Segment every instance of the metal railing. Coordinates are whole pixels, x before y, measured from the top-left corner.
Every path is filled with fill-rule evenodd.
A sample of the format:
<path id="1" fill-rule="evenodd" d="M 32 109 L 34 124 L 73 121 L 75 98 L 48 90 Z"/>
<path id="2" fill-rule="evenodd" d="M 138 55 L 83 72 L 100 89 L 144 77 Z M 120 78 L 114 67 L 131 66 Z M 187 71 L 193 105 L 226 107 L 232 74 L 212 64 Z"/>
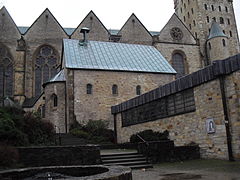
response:
<path id="1" fill-rule="evenodd" d="M 145 143 L 146 149 L 146 160 L 149 164 L 149 142 L 148 142 L 145 140 L 144 140 L 145 139 L 138 134 L 136 134 L 137 137 L 142 141 L 143 141 L 144 145 Z"/>

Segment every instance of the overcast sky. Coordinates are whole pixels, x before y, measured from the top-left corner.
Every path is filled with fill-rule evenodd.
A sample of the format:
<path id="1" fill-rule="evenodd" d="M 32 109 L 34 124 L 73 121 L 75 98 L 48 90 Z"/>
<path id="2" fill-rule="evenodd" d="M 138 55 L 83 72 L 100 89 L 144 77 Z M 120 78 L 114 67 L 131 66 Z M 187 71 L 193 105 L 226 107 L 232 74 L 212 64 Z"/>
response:
<path id="1" fill-rule="evenodd" d="M 30 26 L 47 7 L 63 27 L 69 27 L 76 28 L 87 14 L 88 14 L 90 10 L 93 10 L 94 12 L 108 29 L 120 29 L 133 12 L 136 15 L 149 31 L 160 31 L 167 22 L 173 13 L 174 13 L 173 0 L 106 0 L 0 0 L 0 8 L 4 5 L 7 9 L 17 25 L 20 26 Z M 240 0 L 234 0 L 234 4 L 237 24 L 238 24 L 238 30 L 240 33 Z"/>

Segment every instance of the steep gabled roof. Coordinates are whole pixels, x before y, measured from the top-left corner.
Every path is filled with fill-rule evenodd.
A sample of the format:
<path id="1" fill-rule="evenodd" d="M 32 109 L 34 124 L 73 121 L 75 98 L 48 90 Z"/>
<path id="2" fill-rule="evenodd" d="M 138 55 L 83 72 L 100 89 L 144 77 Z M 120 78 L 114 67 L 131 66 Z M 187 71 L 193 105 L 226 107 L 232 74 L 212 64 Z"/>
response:
<path id="1" fill-rule="evenodd" d="M 162 42 L 176 43 L 191 44 L 195 44 L 197 43 L 196 39 L 191 32 L 181 20 L 178 16 L 174 13 L 166 24 L 160 32 L 159 37 L 159 41 Z M 175 27 L 179 28 L 182 32 L 183 34 L 183 38 L 180 40 L 175 40 L 171 37 L 170 30 Z"/>
<path id="2" fill-rule="evenodd" d="M 65 39 L 63 40 L 65 67 L 68 68 L 75 69 L 98 70 L 121 71 L 141 72 L 158 73 L 168 73 L 175 74 L 176 72 L 167 61 L 156 48 L 152 46 L 131 44 L 119 43 L 108 42 L 94 41 L 88 41 L 88 43 L 84 45 L 80 45 L 78 40 Z"/>
<path id="3" fill-rule="evenodd" d="M 136 19 L 137 20 L 137 24 L 138 22 L 145 31 L 147 33 L 152 37 L 151 33 L 147 30 L 147 29 L 137 17 L 133 12 L 131 15 L 125 23 L 120 30 L 119 29 L 118 35 L 121 34 L 122 31 L 125 27 L 130 21 L 132 18 Z"/>
<path id="4" fill-rule="evenodd" d="M 28 33 L 40 19 L 40 17 L 41 19 L 46 12 L 49 16 L 50 14 L 51 19 L 52 17 L 54 21 L 57 25 L 58 26 L 59 26 L 62 31 L 68 36 L 68 34 L 67 33 L 61 25 L 54 16 L 48 8 L 46 8 L 42 13 L 33 23 L 25 32 L 24 35 L 27 34 L 28 34 Z M 24 31 L 24 28 L 23 29 Z"/>
<path id="5" fill-rule="evenodd" d="M 87 14 L 87 15 L 78 26 L 72 33 L 71 36 L 76 36 L 76 33 L 80 33 L 76 31 L 80 31 L 84 23 L 87 23 L 89 17 L 90 18 L 93 20 L 97 20 L 96 21 L 94 21 L 98 23 L 94 25 L 96 26 L 97 25 L 98 27 L 98 24 L 100 28 L 101 26 L 103 30 L 108 34 L 110 34 L 108 30 L 97 16 L 92 10 Z M 92 31 L 92 27 L 86 27 L 90 29 L 90 33 L 94 32 Z"/>
<path id="6" fill-rule="evenodd" d="M 7 10 L 5 6 L 3 6 L 0 10 L 1 17 L 0 18 L 0 22 L 2 18 L 9 20 L 7 21 L 1 21 L 7 23 L 7 26 L 6 23 L 4 27 L 6 28 L 7 33 L 11 33 L 12 35 L 17 33 L 19 36 L 21 33 L 18 28 L 16 24 Z M 9 31 L 15 31 L 15 33 L 11 32 Z M 1 35 L 3 32 L 2 30 Z"/>

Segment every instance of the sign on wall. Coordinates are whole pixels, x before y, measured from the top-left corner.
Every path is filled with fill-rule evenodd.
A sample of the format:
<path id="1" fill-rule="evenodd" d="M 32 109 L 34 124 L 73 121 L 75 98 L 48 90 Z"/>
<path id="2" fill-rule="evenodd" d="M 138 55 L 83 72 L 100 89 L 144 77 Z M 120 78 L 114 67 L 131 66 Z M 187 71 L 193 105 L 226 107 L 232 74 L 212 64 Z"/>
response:
<path id="1" fill-rule="evenodd" d="M 208 118 L 206 121 L 206 126 L 208 135 L 209 134 L 211 134 L 216 132 L 216 126 L 214 121 L 213 118 Z"/>

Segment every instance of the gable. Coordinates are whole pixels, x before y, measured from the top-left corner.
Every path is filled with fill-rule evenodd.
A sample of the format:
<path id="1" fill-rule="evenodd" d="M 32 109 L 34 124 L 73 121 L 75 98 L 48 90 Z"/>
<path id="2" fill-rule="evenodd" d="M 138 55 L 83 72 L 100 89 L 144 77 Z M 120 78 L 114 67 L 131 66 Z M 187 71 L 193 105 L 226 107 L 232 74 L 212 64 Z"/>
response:
<path id="1" fill-rule="evenodd" d="M 197 43 L 195 38 L 194 38 L 192 34 L 188 29 L 178 17 L 175 13 L 174 13 L 168 22 L 161 31 L 159 35 L 159 42 L 179 43 L 184 44 L 195 44 Z"/>
<path id="2" fill-rule="evenodd" d="M 148 30 L 145 27 L 136 16 L 135 14 L 132 14 L 126 22 L 118 33 L 118 35 L 121 35 L 121 39 L 120 42 L 138 44 L 147 44 L 151 45 L 152 43 L 152 37 Z"/>
<path id="3" fill-rule="evenodd" d="M 47 8 L 36 20 L 28 29 L 25 34 L 26 39 L 28 39 L 28 38 L 32 40 L 35 39 L 57 39 L 68 38 L 68 36 L 62 27 L 55 18 L 52 14 Z"/>
<path id="4" fill-rule="evenodd" d="M 104 41 L 108 41 L 109 39 L 109 33 L 107 29 L 106 28 L 95 14 L 93 11 L 90 11 L 88 14 L 75 30 L 71 36 L 72 39 L 83 39 L 83 34 L 79 31 L 84 27 L 86 27 L 90 29 L 90 31 L 88 34 L 88 38 L 89 40 Z"/>
<path id="5" fill-rule="evenodd" d="M 5 7 L 2 7 L 0 10 L 0 41 L 5 42 L 10 42 L 15 41 L 16 43 L 16 39 L 20 39 L 20 33 L 14 21 L 13 20 Z"/>

